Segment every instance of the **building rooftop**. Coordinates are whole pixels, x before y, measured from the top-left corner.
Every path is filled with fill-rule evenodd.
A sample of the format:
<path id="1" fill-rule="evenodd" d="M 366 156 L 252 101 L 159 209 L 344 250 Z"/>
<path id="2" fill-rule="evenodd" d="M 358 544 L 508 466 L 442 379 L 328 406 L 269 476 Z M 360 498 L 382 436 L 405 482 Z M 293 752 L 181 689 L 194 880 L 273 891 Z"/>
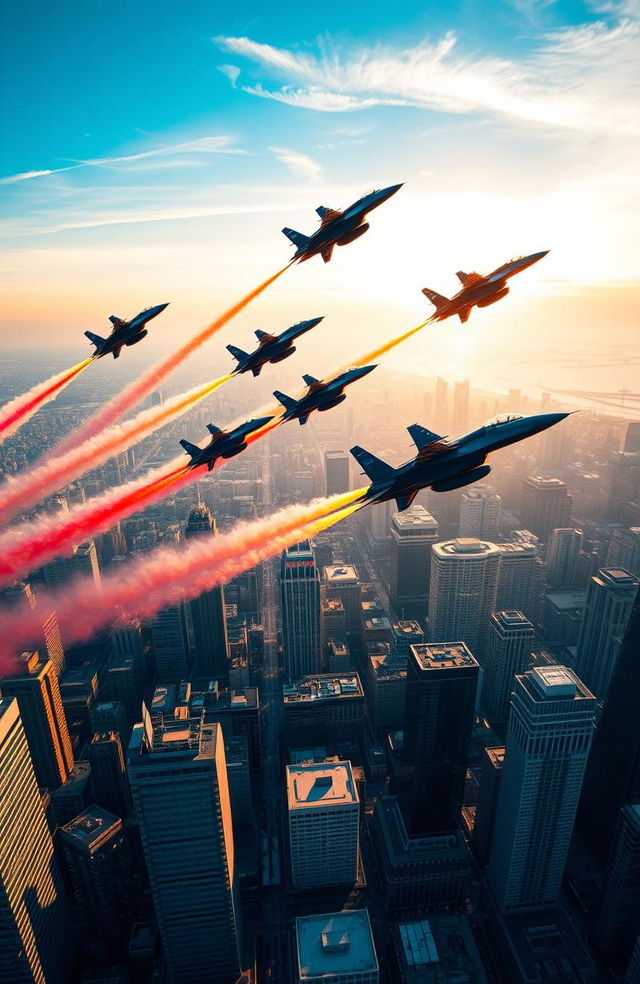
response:
<path id="1" fill-rule="evenodd" d="M 417 968 L 435 964 L 439 959 L 433 934 L 428 919 L 416 922 L 398 924 L 398 932 L 402 947 L 403 956 L 407 965 Z"/>
<path id="2" fill-rule="evenodd" d="M 345 610 L 342 598 L 332 597 L 323 600 L 321 604 L 321 609 L 323 613 L 344 613 Z"/>
<path id="3" fill-rule="evenodd" d="M 497 769 L 500 769 L 504 763 L 506 751 L 506 746 L 495 746 L 493 747 L 486 747 L 485 752 L 492 765 Z"/>
<path id="4" fill-rule="evenodd" d="M 464 642 L 431 642 L 410 645 L 410 649 L 414 659 L 422 670 L 440 670 L 449 668 L 472 667 L 477 667 L 478 663 L 472 653 Z"/>
<path id="5" fill-rule="evenodd" d="M 62 827 L 63 833 L 87 847 L 93 846 L 102 839 L 107 832 L 122 825 L 120 818 L 106 810 L 94 804 L 89 807 L 74 819 Z"/>
<path id="6" fill-rule="evenodd" d="M 497 553 L 499 549 L 494 543 L 480 540 L 474 537 L 459 537 L 454 539 L 433 544 L 433 551 L 439 558 L 464 557 L 483 557 Z"/>
<path id="7" fill-rule="evenodd" d="M 438 522 L 422 505 L 415 505 L 400 513 L 394 513 L 392 517 L 392 526 L 402 535 L 426 535 L 432 538 L 437 538 L 438 532 Z"/>
<path id="8" fill-rule="evenodd" d="M 350 673 L 346 674 L 322 674 L 304 677 L 290 684 L 283 684 L 283 697 L 285 704 L 305 701 L 312 702 L 329 699 L 362 696 L 363 692 L 360 679 L 357 673 Z"/>
<path id="9" fill-rule="evenodd" d="M 536 557 L 538 553 L 536 544 L 529 542 L 509 542 L 497 544 L 497 548 L 502 556 Z"/>
<path id="10" fill-rule="evenodd" d="M 398 656 L 389 652 L 387 643 L 387 651 L 382 653 L 368 653 L 370 667 L 376 678 L 379 681 L 395 679 L 405 679 L 407 675 L 407 656 Z"/>
<path id="11" fill-rule="evenodd" d="M 498 623 L 502 627 L 507 628 L 531 628 L 532 633 L 533 631 L 530 621 L 519 610 L 504 610 L 492 612 L 492 619 Z"/>
<path id="12" fill-rule="evenodd" d="M 364 908 L 328 914 L 297 917 L 295 927 L 299 982 L 324 976 L 330 981 L 332 975 L 359 974 L 378 971 L 378 963 L 374 945 L 368 910 Z"/>
<path id="13" fill-rule="evenodd" d="M 324 581 L 329 584 L 352 584 L 359 581 L 357 569 L 351 565 L 331 565 L 323 567 Z"/>
<path id="14" fill-rule="evenodd" d="M 316 764 L 311 763 L 286 766 L 287 793 L 288 809 L 294 812 L 321 807 L 338 807 L 357 804 L 359 801 L 350 761 L 341 761 L 333 763 Z"/>
<path id="15" fill-rule="evenodd" d="M 588 689 L 571 669 L 565 666 L 557 664 L 537 666 L 520 676 L 516 676 L 516 685 L 521 684 L 525 689 L 532 700 L 537 703 L 559 700 L 585 701 L 585 707 L 596 700 Z"/>
<path id="16" fill-rule="evenodd" d="M 394 635 L 399 636 L 406 635 L 404 636 L 424 635 L 423 631 L 418 622 L 414 620 L 400 620 L 393 623 L 392 627 Z"/>

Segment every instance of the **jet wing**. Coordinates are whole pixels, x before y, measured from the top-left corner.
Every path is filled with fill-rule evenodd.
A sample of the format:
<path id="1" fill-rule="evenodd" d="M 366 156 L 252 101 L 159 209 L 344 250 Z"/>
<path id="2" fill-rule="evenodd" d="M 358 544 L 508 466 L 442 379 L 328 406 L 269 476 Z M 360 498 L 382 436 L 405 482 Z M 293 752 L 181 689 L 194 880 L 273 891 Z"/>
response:
<path id="1" fill-rule="evenodd" d="M 321 250 L 321 255 L 324 262 L 328 263 L 331 259 L 335 243 L 334 245 L 333 243 Z"/>

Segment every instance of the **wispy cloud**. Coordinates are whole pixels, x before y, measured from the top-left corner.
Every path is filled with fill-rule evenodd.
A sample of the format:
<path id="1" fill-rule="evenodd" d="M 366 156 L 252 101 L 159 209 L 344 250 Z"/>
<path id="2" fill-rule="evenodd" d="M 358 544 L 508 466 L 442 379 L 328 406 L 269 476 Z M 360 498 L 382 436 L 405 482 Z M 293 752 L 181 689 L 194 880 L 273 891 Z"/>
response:
<path id="1" fill-rule="evenodd" d="M 599 20 L 541 35 L 528 53 L 518 60 L 492 56 L 473 56 L 462 53 L 458 39 L 451 31 L 438 41 L 424 39 L 414 46 L 402 48 L 386 45 L 345 47 L 325 41 L 316 54 L 288 51 L 244 37 L 214 38 L 219 48 L 245 58 L 284 83 L 278 88 L 266 88 L 263 82 L 243 87 L 246 92 L 299 107 L 328 112 L 345 112 L 385 105 L 404 105 L 451 113 L 482 112 L 553 127 L 624 133 L 637 132 L 640 74 L 637 70 L 637 52 L 640 41 L 640 22 L 635 4 L 610 22 Z"/>
<path id="2" fill-rule="evenodd" d="M 183 160 L 185 155 L 228 154 L 242 154 L 247 153 L 235 146 L 234 138 L 226 135 L 202 137 L 201 138 L 127 155 L 78 160 L 60 168 L 50 169 L 32 170 L 11 175 L 0 178 L 0 185 L 5 185 L 89 167 L 114 167 L 134 165 L 139 169 L 142 163 L 161 169 L 172 166 L 166 159 L 176 156 Z"/>
<path id="3" fill-rule="evenodd" d="M 282 162 L 295 177 L 301 178 L 310 182 L 317 182 L 322 178 L 323 170 L 321 165 L 305 154 L 285 147 L 269 147 L 270 151 L 275 155 L 278 160 Z"/>
<path id="4" fill-rule="evenodd" d="M 234 88 L 235 88 L 240 72 L 240 68 L 236 66 L 228 64 L 218 65 L 219 71 L 228 78 Z"/>

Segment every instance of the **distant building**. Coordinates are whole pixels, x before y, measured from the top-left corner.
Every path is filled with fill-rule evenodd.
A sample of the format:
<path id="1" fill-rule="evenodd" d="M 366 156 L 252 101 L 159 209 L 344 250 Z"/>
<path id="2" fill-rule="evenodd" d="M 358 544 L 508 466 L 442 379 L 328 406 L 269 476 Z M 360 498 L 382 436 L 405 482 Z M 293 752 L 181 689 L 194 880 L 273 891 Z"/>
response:
<path id="1" fill-rule="evenodd" d="M 488 984 L 488 980 L 480 953 L 473 934 L 468 916 L 436 914 L 420 921 L 396 923 L 392 931 L 393 946 L 402 984 L 444 984 L 455 981 L 477 984 Z"/>
<path id="2" fill-rule="evenodd" d="M 1 977 L 4 984 L 67 984 L 73 960 L 74 938 L 64 888 L 31 759 L 17 700 L 5 699 L 0 702 L 0 775 L 2 779 L 2 794 L 0 798 L 0 901 Z"/>
<path id="3" fill-rule="evenodd" d="M 511 693 L 515 684 L 515 677 L 528 669 L 534 640 L 534 628 L 520 611 L 495 611 L 491 616 L 488 653 L 485 663 L 482 690 L 482 704 L 492 724 L 506 723 L 508 717 Z"/>
<path id="4" fill-rule="evenodd" d="M 110 732 L 116 732 L 119 736 L 123 750 L 127 748 L 130 731 L 127 721 L 126 709 L 123 703 L 119 701 L 103 701 L 93 706 L 90 714 L 91 726 L 93 733 Z"/>
<path id="5" fill-rule="evenodd" d="M 504 912 L 552 905 L 558 899 L 592 734 L 595 699 L 572 671 L 562 666 L 550 666 L 533 669 L 516 678 L 507 735 L 506 750 L 488 871 L 489 885 L 499 907 Z"/>
<path id="6" fill-rule="evenodd" d="M 351 565 L 330 565 L 323 568 L 323 585 L 327 599 L 338 599 L 342 601 L 345 614 L 345 629 L 348 638 L 359 637 L 361 626 L 360 583 L 357 569 Z"/>
<path id="7" fill-rule="evenodd" d="M 204 591 L 189 602 L 189 607 L 193 632 L 193 672 L 195 676 L 207 676 L 227 684 L 229 677 L 229 661 L 224 591 L 224 587 L 222 585 Z M 185 533 L 186 540 L 215 536 L 217 532 L 215 521 L 207 507 L 201 504 L 193 507 L 189 515 Z"/>
<path id="8" fill-rule="evenodd" d="M 358 673 L 351 672 L 347 674 L 320 674 L 308 676 L 283 686 L 283 728 L 285 740 L 289 747 L 306 747 L 310 744 L 334 744 L 347 741 L 358 742 L 363 740 L 365 711 L 363 688 Z"/>
<path id="9" fill-rule="evenodd" d="M 189 642 L 188 636 L 185 603 L 181 603 L 162 610 L 152 619 L 150 624 L 152 645 L 155 658 L 157 680 L 163 682 L 176 682 L 188 676 L 190 665 Z"/>
<path id="10" fill-rule="evenodd" d="M 633 573 L 636 577 L 640 577 L 640 527 L 632 527 L 614 530 L 609 544 L 606 562 L 607 568 L 621 568 Z"/>
<path id="11" fill-rule="evenodd" d="M 431 566 L 431 547 L 438 539 L 438 522 L 420 505 L 414 505 L 405 511 L 393 513 L 391 520 L 391 538 L 389 588 L 390 601 L 399 618 L 425 620 L 428 614 L 429 604 L 429 589 Z"/>
<path id="12" fill-rule="evenodd" d="M 132 802 L 126 770 L 125 760 L 120 738 L 118 732 L 110 732 L 95 733 L 89 746 L 89 757 L 95 801 L 106 810 L 118 817 L 125 818 L 131 814 Z"/>
<path id="13" fill-rule="evenodd" d="M 495 541 L 500 534 L 501 518 L 501 498 L 494 490 L 480 486 L 465 489 L 461 496 L 459 533 L 459 537 L 474 537 L 485 540 Z"/>
<path id="14" fill-rule="evenodd" d="M 320 915 L 296 917 L 295 924 L 296 984 L 379 984 L 379 968 L 368 911 L 364 908 Z"/>
<path id="15" fill-rule="evenodd" d="M 367 654 L 367 671 L 365 677 L 365 685 L 368 716 L 374 728 L 380 730 L 391 731 L 403 728 L 405 717 L 405 704 L 407 684 L 407 657 L 384 652 Z"/>
<path id="16" fill-rule="evenodd" d="M 400 620 L 392 623 L 392 653 L 405 658 L 409 656 L 412 645 L 422 644 L 425 639 L 424 633 L 419 623 L 414 620 Z"/>
<path id="17" fill-rule="evenodd" d="M 344 604 L 339 597 L 330 597 L 321 601 L 321 644 L 324 653 L 326 651 L 326 647 L 330 640 L 339 640 L 346 639 L 346 624 Z"/>
<path id="18" fill-rule="evenodd" d="M 285 675 L 291 680 L 320 670 L 321 660 L 320 629 L 320 578 L 311 542 L 304 541 L 286 549 L 281 556 L 280 589 Z"/>
<path id="19" fill-rule="evenodd" d="M 292 882 L 298 889 L 316 889 L 328 885 L 353 884 L 357 881 L 359 848 L 359 800 L 350 761 L 330 762 L 332 763 L 290 765 L 286 767 L 286 778 L 289 836 Z"/>
<path id="20" fill-rule="evenodd" d="M 586 605 L 578 639 L 576 658 L 576 671 L 585 684 L 597 698 L 603 699 L 606 695 L 621 643 L 640 584 L 637 577 L 627 571 L 619 569 L 603 569 L 590 579 L 586 600 Z"/>
<path id="21" fill-rule="evenodd" d="M 537 545 L 529 541 L 519 540 L 513 542 L 496 544 L 500 557 L 500 562 L 495 610 L 520 610 L 531 622 L 537 617 L 542 591 L 542 577 Z"/>
<path id="22" fill-rule="evenodd" d="M 435 640 L 463 640 L 482 665 L 486 653 L 490 616 L 496 604 L 500 559 L 500 551 L 495 544 L 473 538 L 460 538 L 435 544 L 432 553 L 429 611 L 429 636 Z"/>
<path id="23" fill-rule="evenodd" d="M 637 937 L 640 932 L 640 804 L 625 804 L 621 811 L 612 849 L 607 865 L 606 878 L 599 916 L 594 934 L 594 942 L 599 951 L 607 955 L 618 972 L 622 972 L 628 963 Z"/>
<path id="24" fill-rule="evenodd" d="M 326 451 L 324 456 L 325 466 L 325 487 L 327 496 L 331 496 L 349 491 L 349 456 L 345 451 L 339 450 L 333 451 Z"/>
<path id="25" fill-rule="evenodd" d="M 42 567 L 42 571 L 46 588 L 50 591 L 66 586 L 77 577 L 84 576 L 90 578 L 95 586 L 99 587 L 101 583 L 101 576 L 95 542 L 91 539 L 73 547 L 72 555 L 57 558 Z"/>
<path id="26" fill-rule="evenodd" d="M 547 643 L 568 647 L 575 646 L 578 641 L 586 600 L 586 592 L 574 590 L 557 590 L 548 592 L 543 596 L 542 613 L 542 622 Z"/>
<path id="27" fill-rule="evenodd" d="M 235 865 L 230 803 L 222 731 L 218 724 L 206 725 L 194 720 L 178 721 L 168 726 L 153 727 L 146 713 L 143 722 L 135 726 L 129 748 L 129 776 L 162 944 L 168 979 L 174 984 L 210 984 L 211 980 L 225 984 L 232 984 L 238 979 L 241 963 L 240 908 Z"/>
<path id="28" fill-rule="evenodd" d="M 552 530 L 546 560 L 546 580 L 550 587 L 567 589 L 578 587 L 578 558 L 583 546 L 583 535 L 582 530 L 571 528 L 562 528 Z"/>
<path id="29" fill-rule="evenodd" d="M 557 478 L 531 476 L 524 481 L 522 495 L 522 504 L 520 513 L 523 524 L 546 543 L 553 529 L 568 528 L 571 515 L 572 501 L 565 483 Z"/>
<path id="30" fill-rule="evenodd" d="M 500 784 L 505 754 L 505 746 L 494 746 L 483 749 L 478 799 L 472 835 L 472 840 L 480 861 L 484 866 L 488 862 L 494 830 Z"/>

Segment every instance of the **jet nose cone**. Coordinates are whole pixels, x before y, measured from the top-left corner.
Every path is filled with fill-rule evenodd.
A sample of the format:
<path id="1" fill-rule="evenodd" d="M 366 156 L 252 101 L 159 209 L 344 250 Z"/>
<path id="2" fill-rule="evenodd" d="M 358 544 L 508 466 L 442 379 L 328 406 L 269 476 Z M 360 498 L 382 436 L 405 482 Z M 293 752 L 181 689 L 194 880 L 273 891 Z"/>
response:
<path id="1" fill-rule="evenodd" d="M 539 414 L 534 418 L 535 422 L 535 433 L 553 426 L 572 414 L 572 412 L 553 412 L 551 413 Z"/>
<path id="2" fill-rule="evenodd" d="M 386 188 L 381 190 L 378 194 L 378 199 L 382 202 L 386 200 L 399 191 L 401 187 L 403 187 L 404 182 Z"/>
<path id="3" fill-rule="evenodd" d="M 367 375 L 374 370 L 378 366 L 376 364 L 369 366 L 361 367 L 355 370 L 356 378 L 361 378 Z"/>
<path id="4" fill-rule="evenodd" d="M 156 306 L 156 310 L 160 313 L 166 309 L 169 305 L 170 302 L 165 302 L 167 303 L 160 304 Z"/>

